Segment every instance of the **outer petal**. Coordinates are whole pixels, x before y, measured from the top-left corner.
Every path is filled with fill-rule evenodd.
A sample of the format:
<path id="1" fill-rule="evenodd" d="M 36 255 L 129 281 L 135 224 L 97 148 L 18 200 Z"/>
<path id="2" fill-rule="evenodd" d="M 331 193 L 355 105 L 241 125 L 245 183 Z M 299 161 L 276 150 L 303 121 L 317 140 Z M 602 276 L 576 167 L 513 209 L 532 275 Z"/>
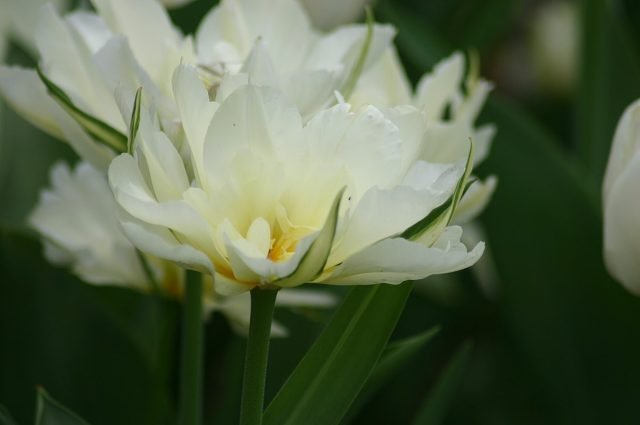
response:
<path id="1" fill-rule="evenodd" d="M 30 224 L 47 240 L 45 253 L 50 261 L 57 264 L 71 264 L 75 273 L 85 281 L 98 284 L 117 284 L 142 288 L 147 288 L 149 283 L 133 247 L 123 233 L 116 217 L 116 205 L 103 173 L 93 168 L 86 163 L 81 163 L 72 174 L 65 164 L 57 164 L 52 170 L 51 178 L 53 187 L 42 192 L 39 203 L 29 217 Z"/>
<path id="2" fill-rule="evenodd" d="M 420 243 L 398 238 L 384 240 L 364 250 L 348 259 L 329 276 L 322 279 L 323 283 L 346 285 L 357 285 L 382 283 L 397 284 L 410 280 L 422 279 L 432 275 L 452 272 L 466 268 L 474 264 L 481 256 L 484 249 L 484 243 L 479 243 L 470 253 L 460 241 L 462 229 L 456 226 L 451 226 L 445 230 L 438 240 L 431 248 Z"/>
<path id="3" fill-rule="evenodd" d="M 441 118 L 447 105 L 451 102 L 461 86 L 464 73 L 464 58 L 461 53 L 457 52 L 451 56 L 437 64 L 432 73 L 424 76 L 419 83 L 416 92 L 416 104 L 423 109 L 428 119 L 433 120 L 437 120 Z"/>
<path id="4" fill-rule="evenodd" d="M 76 11 L 66 16 L 66 19 L 72 27 L 80 36 L 91 53 L 94 53 L 101 49 L 113 35 L 101 17 L 93 13 L 85 11 Z"/>
<path id="5" fill-rule="evenodd" d="M 497 184 L 497 178 L 494 176 L 489 176 L 484 182 L 479 180 L 473 183 L 461 200 L 455 212 L 454 218 L 454 222 L 458 224 L 467 223 L 471 221 L 483 211 L 489 202 Z"/>
<path id="6" fill-rule="evenodd" d="M 92 60 L 90 51 L 70 25 L 58 16 L 53 8 L 49 5 L 41 9 L 36 32 L 36 39 L 41 58 L 41 65 L 45 74 L 68 94 L 80 108 L 99 118 L 120 131 L 124 131 L 124 126 L 115 102 L 104 101 L 112 98 L 112 92 L 107 87 Z"/>
<path id="7" fill-rule="evenodd" d="M 640 196 L 638 196 L 638 182 L 640 182 L 640 152 L 636 152 L 616 179 L 606 192 L 604 207 L 604 252 L 605 262 L 610 273 L 630 291 L 640 296 L 640 229 L 638 225 L 638 217 L 640 217 Z M 618 146 L 619 150 L 624 146 Z"/>
<path id="8" fill-rule="evenodd" d="M 326 0 L 322 1 L 312 0 L 302 0 L 301 2 L 307 10 L 313 22 L 316 27 L 325 30 L 330 30 L 340 25 L 344 25 L 356 21 L 364 12 L 365 6 L 370 0 Z"/>
<path id="9" fill-rule="evenodd" d="M 9 67 L 4 65 L 0 65 L 0 94 L 9 105 L 35 126 L 57 138 L 62 138 L 62 131 L 53 111 L 61 108 L 47 94 L 46 89 L 38 77 L 35 71 L 17 67 Z"/>
<path id="10" fill-rule="evenodd" d="M 105 20 L 113 32 L 124 35 L 129 41 L 132 50 L 135 56 L 155 81 L 161 81 L 165 76 L 164 72 L 167 65 L 167 50 L 176 49 L 181 43 L 181 37 L 173 27 L 166 11 L 157 1 L 149 0 L 124 1 L 120 0 L 92 0 L 94 6 Z"/>
<path id="11" fill-rule="evenodd" d="M 206 178 L 204 172 L 204 140 L 212 118 L 218 107 L 218 104 L 210 102 L 208 94 L 201 81 L 195 68 L 187 65 L 181 65 L 176 69 L 173 79 L 173 89 L 176 102 L 191 154 L 191 161 L 195 169 L 199 183 L 206 188 Z"/>
<path id="12" fill-rule="evenodd" d="M 640 151 L 640 100 L 637 100 L 626 109 L 617 126 L 613 141 L 604 179 L 603 194 L 603 199 L 606 205 L 607 200 L 614 185 L 617 181 L 619 177 L 626 169 L 633 159 L 636 152 Z"/>

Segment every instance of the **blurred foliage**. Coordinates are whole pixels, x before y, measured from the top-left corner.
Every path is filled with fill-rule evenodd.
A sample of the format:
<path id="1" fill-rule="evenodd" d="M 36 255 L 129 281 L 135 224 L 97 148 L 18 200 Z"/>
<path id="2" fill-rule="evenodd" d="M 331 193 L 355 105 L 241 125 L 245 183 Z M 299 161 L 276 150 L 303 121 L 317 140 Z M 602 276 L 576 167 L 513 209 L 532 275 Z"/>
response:
<path id="1" fill-rule="evenodd" d="M 548 95 L 534 87 L 523 94 L 511 89 L 499 71 L 502 53 L 516 41 L 526 46 L 528 17 L 543 1 L 511 0 L 379 0 L 374 10 L 377 20 L 392 22 L 399 28 L 398 49 L 413 81 L 454 49 L 478 49 L 485 74 L 497 87 L 480 120 L 497 124 L 498 132 L 490 157 L 478 172 L 499 176 L 498 190 L 482 218 L 497 270 L 496 296 L 483 292 L 470 271 L 459 273 L 442 282 L 434 280 L 415 286 L 391 340 L 410 338 L 439 324 L 441 332 L 416 350 L 368 400 L 359 400 L 348 414 L 354 424 L 412 424 L 457 351 L 467 340 L 473 343 L 456 389 L 446 388 L 448 408 L 441 424 L 628 424 L 636 415 L 640 389 L 640 342 L 637 327 L 640 322 L 640 301 L 627 293 L 606 274 L 601 254 L 600 184 L 615 124 L 627 103 L 640 96 L 640 31 L 634 23 L 640 19 L 640 5 L 632 0 L 582 0 L 577 3 L 581 18 L 582 48 L 576 91 L 566 99 Z M 37 384 L 92 424 L 155 425 L 173 422 L 175 411 L 177 304 L 121 289 L 89 286 L 43 261 L 38 243 L 25 235 L 25 217 L 47 179 L 49 166 L 58 159 L 75 160 L 68 147 L 41 134 L 2 105 L 0 111 L 0 195 L 4 201 L 0 214 L 0 324 L 0 404 L 6 405 L 18 424 L 33 423 Z M 244 339 L 233 334 L 217 315 L 207 325 L 205 415 L 208 424 L 237 424 Z M 304 318 L 285 311 L 276 315 L 290 330 L 292 337 L 272 342 L 267 399 L 271 400 L 322 329 L 328 314 Z M 172 18 L 185 32 L 191 32 L 214 1 L 199 0 L 172 13 Z M 10 61 L 29 64 L 29 59 L 14 46 Z"/>

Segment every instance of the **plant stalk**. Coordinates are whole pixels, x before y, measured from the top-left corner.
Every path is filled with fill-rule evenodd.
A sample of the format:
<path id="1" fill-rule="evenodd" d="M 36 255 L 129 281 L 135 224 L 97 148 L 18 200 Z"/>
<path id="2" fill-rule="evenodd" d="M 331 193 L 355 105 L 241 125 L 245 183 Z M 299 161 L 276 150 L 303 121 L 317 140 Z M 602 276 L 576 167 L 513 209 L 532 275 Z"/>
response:
<path id="1" fill-rule="evenodd" d="M 203 361 L 203 341 L 204 337 L 203 314 L 203 279 L 200 273 L 193 271 L 187 271 L 183 304 L 182 340 L 180 391 L 180 425 L 202 425 Z"/>
<path id="2" fill-rule="evenodd" d="M 277 291 L 273 289 L 254 288 L 251 292 L 251 308 L 250 327 L 245 359 L 241 408 L 240 425 L 261 425 L 263 416 L 265 387 L 271 326 Z"/>

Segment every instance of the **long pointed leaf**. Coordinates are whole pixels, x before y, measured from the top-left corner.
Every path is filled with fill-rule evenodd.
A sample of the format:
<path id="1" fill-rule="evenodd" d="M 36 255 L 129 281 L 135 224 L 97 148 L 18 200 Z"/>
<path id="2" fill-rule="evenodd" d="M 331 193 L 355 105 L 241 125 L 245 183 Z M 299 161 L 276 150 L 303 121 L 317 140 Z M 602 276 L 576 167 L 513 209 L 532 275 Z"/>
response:
<path id="1" fill-rule="evenodd" d="M 347 414 L 342 423 L 350 423 L 349 418 L 357 414 L 360 409 L 380 387 L 392 377 L 410 358 L 414 356 L 429 342 L 438 334 L 440 328 L 437 326 L 425 332 L 390 344 L 386 348 L 380 360 L 376 366 L 368 380 Z"/>
<path id="2" fill-rule="evenodd" d="M 37 67 L 37 72 L 41 80 L 46 87 L 49 93 L 64 110 L 96 141 L 109 147 L 119 153 L 125 152 L 127 148 L 127 136 L 126 136 L 108 124 L 88 114 L 77 107 L 66 93 L 58 86 L 53 82 L 47 78 L 41 70 Z"/>
<path id="3" fill-rule="evenodd" d="M 325 425 L 338 424 L 364 385 L 376 365 L 399 318 L 412 287 L 409 282 L 398 286 L 380 285 L 353 288 L 330 322 L 290 376 L 266 410 L 264 420 L 264 425 Z"/>
<path id="4" fill-rule="evenodd" d="M 444 371 L 439 378 L 422 405 L 413 425 L 437 425 L 442 424 L 450 404 L 463 375 L 464 369 L 470 357 L 471 347 L 471 343 L 464 343 L 461 348 L 457 351 L 447 365 Z"/>

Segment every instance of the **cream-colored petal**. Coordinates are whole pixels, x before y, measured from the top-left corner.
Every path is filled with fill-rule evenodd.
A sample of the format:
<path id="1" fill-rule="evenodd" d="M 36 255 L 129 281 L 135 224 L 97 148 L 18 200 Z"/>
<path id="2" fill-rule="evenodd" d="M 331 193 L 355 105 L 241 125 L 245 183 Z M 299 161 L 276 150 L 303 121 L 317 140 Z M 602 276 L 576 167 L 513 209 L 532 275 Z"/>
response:
<path id="1" fill-rule="evenodd" d="M 436 65 L 432 73 L 423 76 L 418 85 L 416 91 L 416 104 L 423 109 L 428 119 L 435 120 L 442 118 L 444 112 L 447 105 L 453 100 L 453 96 L 457 93 L 461 85 L 464 74 L 464 57 L 461 53 L 457 52 Z"/>
<path id="2" fill-rule="evenodd" d="M 398 284 L 405 281 L 422 279 L 435 274 L 449 273 L 466 268 L 474 264 L 480 257 L 484 249 L 484 243 L 478 243 L 470 253 L 460 241 L 462 230 L 455 225 L 446 229 L 435 244 L 430 248 L 418 242 L 414 242 L 399 238 L 384 240 L 353 256 L 337 267 L 333 274 L 323 280 L 324 283 L 347 285 L 362 285 L 383 283 Z"/>
<path id="3" fill-rule="evenodd" d="M 604 178 L 603 193 L 603 198 L 605 205 L 613 187 L 617 182 L 619 177 L 627 168 L 635 156 L 636 152 L 640 151 L 640 100 L 637 100 L 626 109 L 618 123 L 613 140 L 612 145 Z"/>
<path id="4" fill-rule="evenodd" d="M 637 295 L 640 295 L 640 236 L 640 229 L 638 225 L 638 217 L 640 217 L 640 196 L 638 196 L 638 182 L 640 182 L 640 150 L 631 156 L 630 161 L 626 162 L 624 169 L 617 176 L 605 194 L 604 209 L 604 254 L 605 262 L 610 273 L 630 291 Z M 622 149 L 629 146 L 620 145 L 614 148 Z M 628 141 L 629 145 L 635 141 Z"/>

